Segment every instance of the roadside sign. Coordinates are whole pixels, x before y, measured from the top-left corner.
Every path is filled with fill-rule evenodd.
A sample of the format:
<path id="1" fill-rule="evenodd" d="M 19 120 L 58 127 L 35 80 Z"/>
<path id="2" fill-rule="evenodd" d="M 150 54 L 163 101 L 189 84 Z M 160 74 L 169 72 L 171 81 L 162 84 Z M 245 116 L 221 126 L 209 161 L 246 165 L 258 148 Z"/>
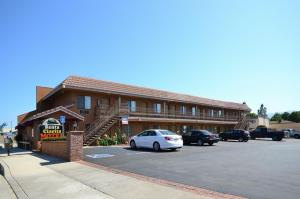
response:
<path id="1" fill-rule="evenodd" d="M 61 115 L 59 119 L 62 124 L 66 123 L 65 122 L 65 116 L 62 115 L 62 117 Z"/>
<path id="2" fill-rule="evenodd" d="M 128 125 L 128 116 L 123 116 L 122 119 L 122 124 L 127 125 Z"/>

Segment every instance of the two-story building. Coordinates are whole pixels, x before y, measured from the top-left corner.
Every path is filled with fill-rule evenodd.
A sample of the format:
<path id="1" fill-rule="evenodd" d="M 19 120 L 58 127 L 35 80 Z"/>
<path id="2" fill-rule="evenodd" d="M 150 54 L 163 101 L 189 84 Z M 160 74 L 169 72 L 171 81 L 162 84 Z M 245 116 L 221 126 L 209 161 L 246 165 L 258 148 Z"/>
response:
<path id="1" fill-rule="evenodd" d="M 85 131 L 85 144 L 92 144 L 95 139 L 104 134 L 108 134 L 120 129 L 130 137 L 145 129 L 154 128 L 168 129 L 176 132 L 181 133 L 189 129 L 206 129 L 216 133 L 234 128 L 247 112 L 251 112 L 246 103 L 236 103 L 210 99 L 160 90 L 141 87 L 81 77 L 71 76 L 54 88 L 36 86 L 36 110 L 18 116 L 18 131 L 23 134 L 23 139 L 29 140 L 35 142 L 39 140 L 39 124 L 45 119 L 50 117 L 57 118 L 63 114 L 66 118 L 66 122 L 65 127 L 66 131 L 76 128 Z"/>

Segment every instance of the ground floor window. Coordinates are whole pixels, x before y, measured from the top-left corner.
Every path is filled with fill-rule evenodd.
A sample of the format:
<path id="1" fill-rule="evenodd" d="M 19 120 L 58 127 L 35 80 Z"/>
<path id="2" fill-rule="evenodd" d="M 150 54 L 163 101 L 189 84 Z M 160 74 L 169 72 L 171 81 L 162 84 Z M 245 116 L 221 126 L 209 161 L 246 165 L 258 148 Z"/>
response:
<path id="1" fill-rule="evenodd" d="M 132 133 L 131 129 L 129 125 L 124 125 L 123 124 L 122 129 L 123 135 L 124 133 L 127 137 L 131 137 Z"/>
<path id="2" fill-rule="evenodd" d="M 160 125 L 153 125 L 153 129 L 160 129 Z"/>

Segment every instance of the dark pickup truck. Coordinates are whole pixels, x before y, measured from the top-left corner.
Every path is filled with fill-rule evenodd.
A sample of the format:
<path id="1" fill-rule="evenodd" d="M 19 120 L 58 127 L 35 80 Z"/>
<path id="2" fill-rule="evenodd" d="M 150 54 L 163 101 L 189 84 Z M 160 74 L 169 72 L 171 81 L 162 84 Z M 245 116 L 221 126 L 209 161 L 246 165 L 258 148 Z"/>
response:
<path id="1" fill-rule="evenodd" d="M 256 129 L 250 132 L 250 135 L 251 139 L 262 138 L 272 138 L 273 141 L 280 141 L 282 140 L 284 136 L 284 132 L 282 131 L 275 131 L 266 127 L 257 127 Z"/>

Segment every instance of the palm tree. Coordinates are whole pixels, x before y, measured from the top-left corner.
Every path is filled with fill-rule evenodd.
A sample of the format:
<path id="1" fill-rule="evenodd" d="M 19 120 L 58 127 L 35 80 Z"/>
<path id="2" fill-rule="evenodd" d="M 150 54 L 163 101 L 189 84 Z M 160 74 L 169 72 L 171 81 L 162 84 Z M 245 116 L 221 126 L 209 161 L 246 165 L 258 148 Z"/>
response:
<path id="1" fill-rule="evenodd" d="M 1 124 L 0 127 L 0 132 L 2 132 L 4 127 L 7 126 L 7 122 L 6 124 L 5 122 Z"/>

